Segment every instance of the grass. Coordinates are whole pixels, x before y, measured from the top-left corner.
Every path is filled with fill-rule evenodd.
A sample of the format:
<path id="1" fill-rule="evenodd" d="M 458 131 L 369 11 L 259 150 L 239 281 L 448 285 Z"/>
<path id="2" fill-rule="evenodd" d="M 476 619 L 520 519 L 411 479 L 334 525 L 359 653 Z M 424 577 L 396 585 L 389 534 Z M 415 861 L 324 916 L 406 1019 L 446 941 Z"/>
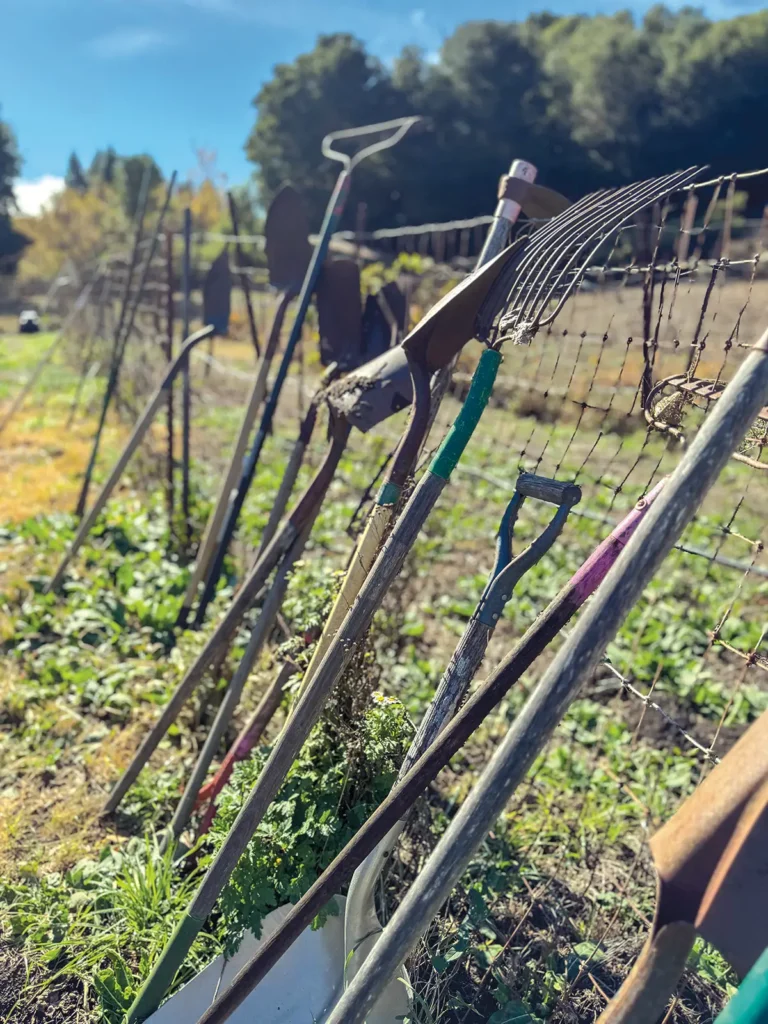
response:
<path id="1" fill-rule="evenodd" d="M 67 502 L 29 505 L 9 499 L 2 538 L 0 733 L 0 904 L 8 998 L 0 1004 L 0 1020 L 34 1021 L 39 1010 L 57 1006 L 60 1019 L 113 1024 L 185 905 L 209 848 L 175 866 L 156 850 L 152 836 L 167 822 L 219 697 L 244 647 L 245 629 L 206 690 L 210 705 L 191 700 L 113 821 L 97 817 L 104 796 L 208 634 L 172 631 L 189 570 L 165 521 L 158 446 L 136 464 L 73 566 L 61 597 L 43 596 L 39 581 L 50 573 L 75 528 Z M 767 579 L 680 549 L 672 554 L 609 648 L 610 661 L 587 684 L 408 964 L 417 992 L 414 1021 L 592 1022 L 628 972 L 654 913 L 654 879 L 646 840 L 768 703 L 762 648 Z M 681 448 L 646 432 L 633 403 L 638 364 L 627 292 L 597 308 L 579 300 L 565 325 L 573 340 L 583 321 L 610 320 L 609 340 L 592 347 L 553 334 L 537 348 L 507 350 L 495 406 L 490 408 L 374 626 L 357 689 L 343 689 L 331 710 L 350 736 L 359 736 L 377 687 L 418 721 L 483 588 L 493 558 L 494 534 L 520 467 L 581 482 L 584 498 L 559 541 L 517 588 L 492 641 L 481 676 L 506 652 L 609 529 L 657 476 L 675 465 Z M 353 437 L 283 609 L 294 656 L 305 657 L 329 588 L 353 547 L 346 528 L 357 501 L 401 426 L 393 421 L 377 437 Z M 438 779 L 415 815 L 383 885 L 381 913 L 390 914 L 555 651 L 556 643 L 510 693 Z M 763 475 L 732 462 L 682 540 L 686 548 L 766 569 L 760 542 L 765 502 Z M 362 750 L 355 773 L 342 776 L 346 803 L 338 798 L 338 770 L 350 759 L 344 742 L 335 744 L 323 778 L 330 795 L 288 875 L 276 849 L 259 843 L 258 886 L 281 899 L 297 896 L 343 834 L 342 810 L 359 782 L 363 796 L 379 798 L 368 772 L 375 756 Z M 194 524 L 199 531 L 236 425 L 247 381 L 215 371 L 196 375 Z M 267 517 L 296 421 L 295 375 L 247 503 L 237 544 L 210 620 L 220 615 Z M 710 1024 L 735 981 L 716 951 L 698 945 L 670 1018 L 675 1024 Z M 47 384 L 18 423 L 42 447 L 76 381 L 63 368 L 56 403 Z M 243 907 L 234 897 L 207 927 L 184 977 L 240 934 Z M 250 678 L 237 727 L 271 680 L 286 637 L 277 631 Z M 516 529 L 516 551 L 538 533 L 552 510 L 528 501 Z M 14 340 L 0 382 L 6 401 L 33 356 Z M 226 794 L 230 813 L 265 754 L 261 749 Z M 294 765 L 296 793 L 312 792 L 318 757 Z M 717 329 L 724 334 L 744 295 L 719 296 Z M 309 805 L 301 795 L 272 827 L 292 826 Z M 660 353 L 659 373 L 673 373 L 681 354 L 670 342 Z M 299 483 L 306 483 L 325 446 L 319 429 Z M 252 357 L 223 348 L 215 356 L 239 371 Z M 437 439 L 458 408 L 450 397 L 434 430 Z M 264 740 L 271 743 L 285 716 L 284 705 Z M 76 478 L 80 449 L 61 476 Z M 393 731 L 401 745 L 410 733 L 402 721 Z"/>

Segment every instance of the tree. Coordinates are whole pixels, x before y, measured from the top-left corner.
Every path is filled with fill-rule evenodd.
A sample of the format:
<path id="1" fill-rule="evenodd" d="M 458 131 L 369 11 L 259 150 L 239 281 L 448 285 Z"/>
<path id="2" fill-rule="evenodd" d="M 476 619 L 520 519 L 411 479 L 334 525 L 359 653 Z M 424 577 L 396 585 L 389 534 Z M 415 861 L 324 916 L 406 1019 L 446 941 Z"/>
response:
<path id="1" fill-rule="evenodd" d="M 146 174 L 148 177 L 148 185 L 150 196 L 163 179 L 162 173 L 152 157 L 146 154 L 131 156 L 122 156 L 118 158 L 114 175 L 114 184 L 120 197 L 123 209 L 128 218 L 132 219 L 136 217 Z"/>
<path id="2" fill-rule="evenodd" d="M 321 156 L 321 139 L 331 131 L 387 120 L 411 111 L 382 64 L 367 54 L 362 43 L 349 34 L 321 35 L 314 49 L 290 64 L 277 64 L 273 79 L 262 88 L 254 101 L 259 113 L 255 126 L 246 143 L 246 154 L 256 163 L 262 201 L 267 205 L 284 181 L 290 180 L 303 194 L 314 228 L 319 224 L 340 165 Z M 372 221 L 395 216 L 398 198 L 392 195 L 391 165 L 385 156 L 365 162 L 355 177 L 347 211 L 347 225 L 352 226 L 357 199 L 365 196 Z"/>
<path id="3" fill-rule="evenodd" d="M 125 246 L 129 233 L 129 223 L 122 209 L 118 195 L 106 187 L 100 190 L 90 189 L 84 192 L 69 187 L 58 193 L 37 217 L 19 217 L 14 223 L 33 243 L 21 262 L 21 273 L 27 277 L 50 280 L 57 274 L 66 259 L 70 259 L 79 270 L 86 272 L 92 270 L 99 257 Z"/>
<path id="4" fill-rule="evenodd" d="M 75 190 L 79 192 L 85 192 L 88 187 L 88 181 L 81 163 L 76 153 L 73 151 L 69 158 L 65 178 L 65 184 L 67 188 Z"/>
<path id="5" fill-rule="evenodd" d="M 20 232 L 14 229 L 11 222 L 11 213 L 15 205 L 13 183 L 20 170 L 20 161 L 14 135 L 9 126 L 0 119 L 0 274 L 7 275 L 15 273 L 19 257 L 29 240 Z"/>
<path id="6" fill-rule="evenodd" d="M 115 177 L 119 160 L 114 148 L 110 146 L 103 150 L 98 150 L 94 156 L 88 171 L 88 179 L 93 184 L 103 184 L 110 185 L 114 184 Z"/>
<path id="7" fill-rule="evenodd" d="M 283 181 L 291 180 L 306 197 L 317 225 L 337 170 L 320 156 L 320 140 L 328 131 L 415 112 L 430 116 L 434 127 L 428 135 L 414 136 L 393 150 L 363 165 L 356 176 L 345 226 L 352 226 L 357 197 L 367 201 L 369 227 L 457 218 L 490 211 L 495 181 L 514 156 L 536 163 L 542 181 L 574 199 L 596 188 L 662 173 L 697 162 L 710 162 L 717 172 L 768 166 L 768 137 L 762 129 L 768 104 L 768 10 L 713 23 L 698 9 L 687 7 L 674 11 L 657 4 L 638 22 L 628 12 L 590 17 L 537 14 L 520 23 L 472 22 L 462 25 L 445 41 L 437 61 L 427 61 L 417 48 L 407 47 L 389 70 L 368 55 L 362 43 L 348 35 L 321 36 L 313 50 L 278 68 L 254 101 L 259 113 L 245 149 L 255 164 L 261 200 L 266 204 Z M 750 183 L 751 209 L 768 199 L 762 178 Z"/>

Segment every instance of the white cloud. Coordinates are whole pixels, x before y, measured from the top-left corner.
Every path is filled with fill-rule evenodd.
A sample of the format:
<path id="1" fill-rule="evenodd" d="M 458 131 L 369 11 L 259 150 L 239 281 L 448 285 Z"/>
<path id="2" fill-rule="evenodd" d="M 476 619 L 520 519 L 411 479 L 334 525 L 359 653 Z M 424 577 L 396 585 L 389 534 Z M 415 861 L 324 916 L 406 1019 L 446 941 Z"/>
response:
<path id="1" fill-rule="evenodd" d="M 51 175 L 44 175 L 36 179 L 30 180 L 18 179 L 14 184 L 14 191 L 18 208 L 21 214 L 29 216 L 36 216 L 55 194 L 64 189 L 65 183 L 63 178 Z"/>
<path id="2" fill-rule="evenodd" d="M 165 34 L 152 29 L 136 28 L 121 28 L 91 40 L 89 44 L 90 50 L 102 59 L 127 58 L 138 56 L 161 49 L 172 42 L 171 38 Z"/>

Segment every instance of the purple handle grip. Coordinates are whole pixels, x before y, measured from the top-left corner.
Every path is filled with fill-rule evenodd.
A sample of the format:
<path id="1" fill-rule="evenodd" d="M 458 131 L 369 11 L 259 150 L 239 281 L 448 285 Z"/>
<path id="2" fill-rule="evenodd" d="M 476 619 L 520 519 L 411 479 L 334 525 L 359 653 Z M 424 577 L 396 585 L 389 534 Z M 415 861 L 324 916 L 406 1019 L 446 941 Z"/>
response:
<path id="1" fill-rule="evenodd" d="M 668 478 L 662 478 L 645 498 L 640 499 L 633 509 L 615 528 L 612 532 L 595 550 L 572 577 L 568 586 L 576 607 L 580 607 L 601 583 L 642 520 L 662 490 Z"/>

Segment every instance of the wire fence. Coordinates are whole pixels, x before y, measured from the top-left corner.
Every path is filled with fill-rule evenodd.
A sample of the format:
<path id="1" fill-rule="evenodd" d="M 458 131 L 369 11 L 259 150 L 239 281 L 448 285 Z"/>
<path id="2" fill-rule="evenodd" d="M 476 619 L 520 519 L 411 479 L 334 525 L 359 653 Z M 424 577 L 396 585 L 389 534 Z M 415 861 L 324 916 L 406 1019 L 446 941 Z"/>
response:
<path id="1" fill-rule="evenodd" d="M 747 442 L 749 462 L 733 460 L 613 643 L 607 659 L 575 703 L 409 965 L 424 1002 L 419 1020 L 593 1022 L 625 978 L 650 929 L 655 905 L 655 877 L 646 842 L 768 703 L 765 596 L 764 508 L 768 497 L 764 431 L 759 420 Z M 643 410 L 652 388 L 668 378 L 725 383 L 765 326 L 764 231 L 747 233 L 738 260 L 734 177 L 695 187 L 620 234 L 606 259 L 622 254 L 621 266 L 597 265 L 553 324 L 525 346 L 506 346 L 494 412 L 482 423 L 458 472 L 463 516 L 499 517 L 522 469 L 577 482 L 584 493 L 557 546 L 522 587 L 494 638 L 484 669 L 492 667 L 615 522 L 673 466 L 717 396 L 694 402 L 678 391 L 674 428 Z M 430 800 L 432 831 L 465 792 L 464 772 L 482 763 L 558 647 L 556 643 L 528 674 L 481 736 L 477 735 Z M 701 944 L 665 1020 L 704 1024 L 719 1013 L 733 978 L 716 953 Z M 417 820 L 411 843 L 403 847 L 387 883 L 387 903 L 395 905 L 433 840 Z M 444 404 L 436 430 L 444 431 L 468 385 L 468 367 L 456 373 L 454 399 Z M 451 580 L 469 597 L 480 596 L 481 574 Z M 431 629 L 427 642 L 439 645 L 439 630 Z M 531 535 L 545 525 L 544 510 Z"/>

